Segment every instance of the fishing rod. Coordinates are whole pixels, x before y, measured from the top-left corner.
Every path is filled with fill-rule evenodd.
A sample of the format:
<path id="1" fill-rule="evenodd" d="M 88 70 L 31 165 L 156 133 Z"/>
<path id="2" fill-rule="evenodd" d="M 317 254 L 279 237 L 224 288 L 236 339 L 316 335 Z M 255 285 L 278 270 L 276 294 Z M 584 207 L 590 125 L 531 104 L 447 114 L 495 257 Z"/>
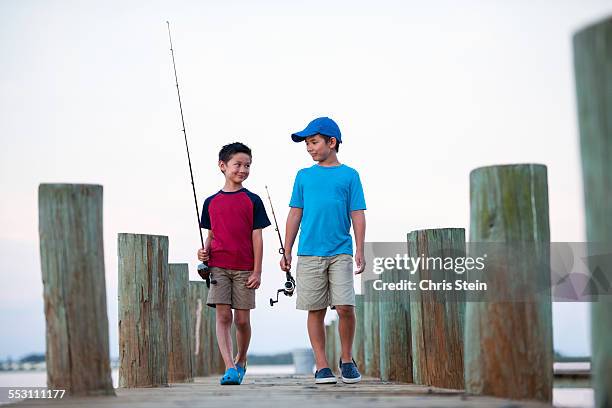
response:
<path id="1" fill-rule="evenodd" d="M 182 131 L 184 135 L 185 144 L 186 148 L 192 187 L 197 219 L 198 230 L 201 242 L 201 247 L 205 249 L 205 246 L 202 231 L 200 225 L 200 216 L 196 193 L 192 168 L 188 144 L 181 99 L 176 68 L 172 41 L 169 22 L 166 21 L 167 25 L 173 66 L 178 99 L 182 126 Z M 203 262 L 197 266 L 197 272 L 206 282 L 207 287 L 210 287 L 210 283 L 214 284 L 218 283 L 213 277 L 207 264 Z"/>
<path id="2" fill-rule="evenodd" d="M 280 292 L 287 296 L 291 297 L 295 291 L 296 285 L 295 281 L 291 274 L 289 269 L 289 271 L 286 271 L 286 281 L 283 288 L 277 290 L 276 296 L 276 300 L 270 299 L 270 305 L 272 306 L 279 301 L 278 299 Z M 282 256 L 285 262 L 285 265 L 288 265 L 284 247 L 278 225 L 271 199 L 267 185 L 265 187 L 272 213 L 275 225 L 275 229 L 277 233 L 279 239 L 280 245 L 279 252 Z"/>

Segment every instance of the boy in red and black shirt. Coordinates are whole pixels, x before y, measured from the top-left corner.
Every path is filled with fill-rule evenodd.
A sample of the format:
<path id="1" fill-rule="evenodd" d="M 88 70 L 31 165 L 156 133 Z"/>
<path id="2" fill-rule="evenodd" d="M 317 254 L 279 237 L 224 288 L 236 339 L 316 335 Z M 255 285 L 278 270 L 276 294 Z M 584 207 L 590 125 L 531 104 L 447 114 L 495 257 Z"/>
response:
<path id="1" fill-rule="evenodd" d="M 204 201 L 200 226 L 209 230 L 204 249 L 198 250 L 198 259 L 209 264 L 210 270 L 217 283 L 210 287 L 207 302 L 209 306 L 216 307 L 216 333 L 220 351 L 226 367 L 226 373 L 221 379 L 221 384 L 240 384 L 246 371 L 246 357 L 251 334 L 250 319 L 250 309 L 255 309 L 255 290 L 259 287 L 261 279 L 263 246 L 262 229 L 270 225 L 263 203 L 260 197 L 243 187 L 242 183 L 249 175 L 252 158 L 251 150 L 242 143 L 233 143 L 223 147 L 219 153 L 219 166 L 226 179 L 222 189 Z M 232 359 L 232 344 L 231 331 L 232 319 L 236 326 L 237 356 Z M 232 316 L 232 309 L 236 310 Z"/>

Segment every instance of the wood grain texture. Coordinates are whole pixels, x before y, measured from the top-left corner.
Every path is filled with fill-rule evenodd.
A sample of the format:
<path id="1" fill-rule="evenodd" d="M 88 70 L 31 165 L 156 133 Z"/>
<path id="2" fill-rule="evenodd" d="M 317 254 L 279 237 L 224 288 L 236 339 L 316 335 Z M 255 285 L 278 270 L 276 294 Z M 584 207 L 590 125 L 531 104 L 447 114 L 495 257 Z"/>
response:
<path id="1" fill-rule="evenodd" d="M 189 301 L 188 299 L 191 330 L 190 340 L 191 342 L 192 358 L 193 376 L 204 376 L 221 374 L 225 372 L 225 366 L 221 357 L 216 339 L 215 313 L 215 309 L 207 306 L 206 302 L 208 294 L 208 289 L 204 281 L 189 281 Z"/>
<path id="2" fill-rule="evenodd" d="M 364 341 L 365 337 L 364 314 L 364 295 L 358 294 L 355 298 L 356 304 L 355 308 L 356 322 L 356 326 L 352 352 L 353 353 L 353 357 L 356 361 L 358 368 L 363 371 L 365 368 L 365 362 Z"/>
<path id="3" fill-rule="evenodd" d="M 418 290 L 410 292 L 410 307 L 413 371 L 414 383 L 453 389 L 464 389 L 463 365 L 463 336 L 464 298 L 458 291 L 427 291 Z M 444 259 L 450 258 L 465 257 L 466 248 L 465 239 L 465 230 L 461 228 L 446 228 L 414 231 L 408 234 L 408 256 L 412 258 L 425 257 L 440 257 Z M 422 263 L 416 270 L 410 280 L 417 282 L 424 280 L 452 282 L 461 277 L 452 270 L 427 269 L 427 263 Z M 435 265 L 429 264 L 430 269 Z"/>
<path id="4" fill-rule="evenodd" d="M 68 398 L 53 400 L 33 399 L 19 402 L 17 407 L 92 408 L 234 408 L 269 408 L 273 407 L 310 408 L 314 407 L 331 408 L 469 408 L 552 408 L 550 404 L 532 401 L 513 401 L 483 396 L 471 396 L 457 391 L 419 385 L 390 383 L 366 377 L 358 384 L 347 384 L 341 383 L 315 386 L 312 375 L 299 376 L 257 375 L 247 374 L 241 386 L 219 386 L 219 377 L 197 377 L 193 383 L 172 384 L 170 388 L 131 389 L 121 388 L 117 390 L 117 397 L 95 398 Z"/>
<path id="5" fill-rule="evenodd" d="M 190 324 L 191 332 L 189 337 L 190 339 L 192 355 L 192 368 L 194 377 L 211 375 L 215 370 L 212 369 L 211 348 L 212 350 L 211 342 L 214 336 L 209 320 L 210 309 L 206 304 L 208 289 L 204 281 L 190 281 L 189 284 L 188 304 L 190 317 Z"/>
<path id="6" fill-rule="evenodd" d="M 470 179 L 471 214 L 470 243 L 502 243 L 501 247 L 517 256 L 502 257 L 495 262 L 487 261 L 486 271 L 489 290 L 494 290 L 497 298 L 484 302 L 468 302 L 466 307 L 465 334 L 465 387 L 467 392 L 517 399 L 533 399 L 550 401 L 552 397 L 553 369 L 552 317 L 550 293 L 550 241 L 548 207 L 547 171 L 545 165 L 522 164 L 479 168 L 471 172 Z M 521 299 L 514 301 L 505 301 L 505 299 Z"/>
<path id="7" fill-rule="evenodd" d="M 46 327 L 46 352 L 47 384 L 50 389 L 65 389 L 70 395 L 114 395 L 109 358 L 109 343 L 103 241 L 103 187 L 98 185 L 60 184 L 40 184 L 38 194 L 40 252 Z"/>
<path id="8" fill-rule="evenodd" d="M 118 237 L 119 279 L 119 350 L 120 356 L 119 387 L 146 387 L 167 386 L 168 378 L 168 238 L 163 236 L 120 233 Z"/>
<path id="9" fill-rule="evenodd" d="M 334 328 L 335 334 L 334 338 L 335 342 L 335 352 L 336 356 L 335 360 L 333 360 L 329 362 L 331 366 L 336 368 L 335 369 L 337 370 L 338 374 L 341 374 L 339 367 L 339 360 L 340 362 L 342 352 L 341 341 L 339 330 L 339 318 L 337 318 L 334 322 Z"/>
<path id="10" fill-rule="evenodd" d="M 576 33 L 573 39 L 575 75 L 579 123 L 586 220 L 586 233 L 588 242 L 612 243 L 612 18 L 608 18 L 603 21 L 589 26 Z M 612 407 L 612 338 L 612 304 L 607 295 L 607 299 L 600 299 L 591 304 L 591 331 L 593 383 L 596 407 Z M 607 265 L 600 269 L 605 271 L 608 281 L 612 283 L 612 265 Z"/>
<path id="11" fill-rule="evenodd" d="M 330 368 L 333 372 L 337 374 L 339 373 L 337 365 L 337 362 L 340 357 L 339 341 L 338 328 L 338 320 L 334 320 L 325 326 L 326 339 L 325 344 L 325 348 L 327 360 Z"/>
<path id="12" fill-rule="evenodd" d="M 413 382 L 411 340 L 410 301 L 409 291 L 386 290 L 380 292 L 379 315 L 380 345 L 380 375 L 382 380 L 388 381 Z M 383 282 L 400 282 L 404 276 L 396 269 L 385 270 L 381 277 Z"/>
<path id="13" fill-rule="evenodd" d="M 168 336 L 169 334 L 168 343 L 169 348 L 168 353 L 168 382 L 172 383 L 193 381 L 192 370 L 192 358 L 190 339 L 191 330 L 188 303 L 188 293 L 189 277 L 188 264 L 182 263 L 180 264 L 169 264 L 168 293 Z"/>
<path id="14" fill-rule="evenodd" d="M 365 367 L 364 371 L 365 375 L 376 378 L 380 378 L 380 328 L 379 323 L 380 319 L 379 312 L 379 296 L 377 291 L 369 284 L 363 285 L 364 291 L 364 357 Z"/>

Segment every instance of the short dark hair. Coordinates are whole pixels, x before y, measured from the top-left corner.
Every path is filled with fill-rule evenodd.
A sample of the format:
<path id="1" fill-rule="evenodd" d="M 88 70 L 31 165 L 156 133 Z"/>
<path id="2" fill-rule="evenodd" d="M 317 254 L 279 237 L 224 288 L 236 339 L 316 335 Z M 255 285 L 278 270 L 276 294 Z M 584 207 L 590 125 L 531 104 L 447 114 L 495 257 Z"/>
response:
<path id="1" fill-rule="evenodd" d="M 250 148 L 244 144 L 239 142 L 235 142 L 223 146 L 219 152 L 219 161 L 226 163 L 237 153 L 244 153 L 248 155 L 248 156 L 252 158 L 252 154 Z"/>
<path id="2" fill-rule="evenodd" d="M 326 143 L 330 143 L 329 142 L 331 138 L 331 137 L 325 135 L 319 134 L 325 141 Z M 337 138 L 334 137 L 334 139 L 336 139 L 335 151 L 338 152 L 339 152 L 339 147 L 340 143 L 339 143 Z"/>

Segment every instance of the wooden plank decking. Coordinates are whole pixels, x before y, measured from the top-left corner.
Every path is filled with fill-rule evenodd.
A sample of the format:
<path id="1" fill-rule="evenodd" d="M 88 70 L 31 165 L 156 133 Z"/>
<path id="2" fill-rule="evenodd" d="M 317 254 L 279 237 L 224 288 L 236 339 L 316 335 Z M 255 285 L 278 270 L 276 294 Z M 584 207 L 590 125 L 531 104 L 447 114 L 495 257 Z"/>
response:
<path id="1" fill-rule="evenodd" d="M 112 407 L 141 408 L 170 407 L 227 407 L 267 408 L 277 406 L 290 408 L 313 407 L 322 408 L 335 407 L 366 408 L 379 407 L 446 407 L 529 408 L 552 407 L 550 405 L 537 402 L 515 401 L 479 396 L 465 396 L 463 392 L 416 385 L 385 382 L 372 378 L 366 378 L 359 384 L 315 385 L 311 376 L 294 376 L 254 375 L 248 375 L 241 386 L 218 386 L 218 377 L 197 377 L 193 383 L 175 384 L 162 388 L 120 388 L 116 390 L 117 395 L 112 397 L 68 397 L 61 400 L 27 400 L 10 405 L 18 408 L 47 406 L 52 407 Z"/>

